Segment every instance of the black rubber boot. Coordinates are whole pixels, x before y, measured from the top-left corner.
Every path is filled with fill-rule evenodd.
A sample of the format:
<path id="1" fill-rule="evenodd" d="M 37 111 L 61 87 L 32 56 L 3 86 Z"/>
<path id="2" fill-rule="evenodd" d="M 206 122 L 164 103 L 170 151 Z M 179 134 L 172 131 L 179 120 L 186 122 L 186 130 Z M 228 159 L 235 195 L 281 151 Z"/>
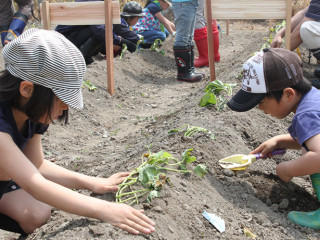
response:
<path id="1" fill-rule="evenodd" d="M 190 62 L 192 71 L 197 74 L 202 74 L 203 77 L 205 77 L 205 74 L 200 72 L 200 73 L 196 71 L 196 68 L 194 66 L 194 45 L 192 42 L 191 45 L 189 45 L 191 53 L 191 60 Z"/>
<path id="2" fill-rule="evenodd" d="M 16 12 L 10 24 L 7 35 L 5 37 L 5 41 L 9 41 L 9 42 L 21 35 L 28 21 L 28 17 L 26 15 L 19 12 Z"/>
<path id="3" fill-rule="evenodd" d="M 91 64 L 94 60 L 93 61 L 92 56 L 96 55 L 99 51 L 99 50 L 102 46 L 102 44 L 99 40 L 94 37 L 90 37 L 86 42 L 79 47 L 79 49 L 83 55 L 84 59 L 85 59 L 86 65 L 87 65 Z"/>
<path id="4" fill-rule="evenodd" d="M 192 68 L 191 61 L 192 56 L 191 55 L 191 50 L 189 46 L 181 46 L 175 47 L 176 46 L 173 47 L 175 59 L 177 66 L 178 70 L 177 79 L 178 80 L 189 82 L 194 82 L 199 81 L 203 78 L 203 74 L 195 73 Z"/>
<path id="5" fill-rule="evenodd" d="M 0 25 L 0 31 L 2 46 L 4 46 L 5 37 L 7 36 L 8 30 L 9 29 L 9 25 Z"/>
<path id="6" fill-rule="evenodd" d="M 315 76 L 320 78 L 320 68 L 316 68 L 314 71 L 314 74 Z"/>

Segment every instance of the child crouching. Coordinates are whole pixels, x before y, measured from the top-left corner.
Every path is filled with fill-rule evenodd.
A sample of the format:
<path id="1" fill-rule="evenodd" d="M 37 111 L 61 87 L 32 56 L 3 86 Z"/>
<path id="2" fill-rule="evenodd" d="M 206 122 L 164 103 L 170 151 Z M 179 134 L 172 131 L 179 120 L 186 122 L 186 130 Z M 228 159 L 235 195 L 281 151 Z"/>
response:
<path id="1" fill-rule="evenodd" d="M 41 136 L 54 120 L 67 120 L 69 106 L 80 110 L 83 106 L 81 87 L 86 68 L 84 59 L 80 51 L 68 40 L 58 32 L 35 29 L 30 29 L 6 45 L 3 49 L 3 55 L 5 63 L 5 69 L 0 75 L 0 228 L 9 231 L 25 234 L 29 234 L 42 225 L 50 218 L 51 210 L 50 206 L 74 214 L 95 218 L 134 234 L 143 233 L 147 234 L 154 231 L 154 222 L 143 214 L 143 210 L 137 210 L 127 205 L 109 202 L 81 194 L 70 189 L 86 189 L 98 194 L 117 191 L 119 185 L 130 173 L 124 172 L 115 174 L 107 178 L 100 178 L 88 176 L 66 169 L 44 159 L 41 141 Z"/>
<path id="2" fill-rule="evenodd" d="M 261 153 L 262 157 L 267 156 L 275 149 L 301 149 L 302 153 L 301 157 L 290 161 L 282 162 L 277 166 L 276 170 L 278 177 L 287 183 L 294 177 L 310 175 L 313 187 L 317 197 L 320 201 L 320 95 L 320 91 L 310 85 L 312 84 L 303 77 L 302 68 L 302 63 L 299 57 L 294 53 L 284 49 L 275 48 L 271 49 L 265 49 L 255 55 L 245 62 L 243 69 L 243 74 L 242 89 L 235 94 L 227 104 L 232 110 L 240 112 L 247 111 L 256 106 L 265 113 L 279 119 L 283 119 L 291 113 L 295 113 L 291 125 L 288 129 L 288 134 L 276 136 L 264 142 L 250 154 Z M 312 212 L 301 212 L 293 211 L 288 214 L 288 218 L 293 222 L 301 226 L 317 229 L 320 229 L 320 209 Z"/>

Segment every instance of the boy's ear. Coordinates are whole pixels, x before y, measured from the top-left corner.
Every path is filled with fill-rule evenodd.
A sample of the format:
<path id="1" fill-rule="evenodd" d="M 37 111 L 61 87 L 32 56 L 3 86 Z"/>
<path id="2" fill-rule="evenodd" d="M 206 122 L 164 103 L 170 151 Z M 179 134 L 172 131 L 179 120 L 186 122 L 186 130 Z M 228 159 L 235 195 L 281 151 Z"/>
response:
<path id="1" fill-rule="evenodd" d="M 286 98 L 291 99 L 296 96 L 296 93 L 294 89 L 292 88 L 286 88 L 283 90 L 283 94 Z"/>
<path id="2" fill-rule="evenodd" d="M 33 83 L 29 81 L 22 81 L 20 84 L 20 88 L 19 88 L 21 96 L 28 99 L 32 96 L 33 91 L 34 87 Z"/>

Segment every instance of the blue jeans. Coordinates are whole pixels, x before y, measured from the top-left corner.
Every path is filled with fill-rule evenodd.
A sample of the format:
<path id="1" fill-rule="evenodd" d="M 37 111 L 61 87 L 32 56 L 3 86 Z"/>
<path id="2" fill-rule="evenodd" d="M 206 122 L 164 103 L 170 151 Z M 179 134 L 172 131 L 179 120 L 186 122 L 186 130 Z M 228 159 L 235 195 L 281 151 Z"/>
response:
<path id="1" fill-rule="evenodd" d="M 165 33 L 161 31 L 155 30 L 147 30 L 141 33 L 138 33 L 144 37 L 144 41 L 147 43 L 153 43 L 156 39 L 160 39 L 163 42 L 169 35 L 169 33 L 166 28 L 165 31 Z"/>
<path id="2" fill-rule="evenodd" d="M 174 47 L 188 46 L 188 45 L 192 44 L 192 42 L 194 34 L 196 18 L 196 13 L 198 5 L 199 5 L 198 0 L 189 0 L 191 1 L 181 2 L 173 2 L 172 6 L 174 15 L 174 19 L 176 31 L 176 35 L 174 45 Z"/>

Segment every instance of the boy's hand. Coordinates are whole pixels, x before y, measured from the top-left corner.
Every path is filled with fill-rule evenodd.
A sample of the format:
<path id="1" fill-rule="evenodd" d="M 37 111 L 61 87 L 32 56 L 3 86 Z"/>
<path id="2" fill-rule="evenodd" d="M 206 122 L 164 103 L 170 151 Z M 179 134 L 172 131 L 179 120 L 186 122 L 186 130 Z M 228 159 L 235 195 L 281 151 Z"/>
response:
<path id="1" fill-rule="evenodd" d="M 266 158 L 270 157 L 270 153 L 274 150 L 277 149 L 277 143 L 276 139 L 272 138 L 264 142 L 257 148 L 250 153 L 251 154 L 253 154 L 260 153 L 261 157 L 262 158 Z"/>
<path id="2" fill-rule="evenodd" d="M 118 185 L 122 183 L 125 179 L 128 175 L 129 177 L 130 172 L 120 172 L 110 176 L 109 178 L 92 178 L 91 188 L 90 186 L 89 191 L 90 189 L 93 193 L 98 194 L 104 194 L 108 192 L 116 192 L 118 189 Z"/>

